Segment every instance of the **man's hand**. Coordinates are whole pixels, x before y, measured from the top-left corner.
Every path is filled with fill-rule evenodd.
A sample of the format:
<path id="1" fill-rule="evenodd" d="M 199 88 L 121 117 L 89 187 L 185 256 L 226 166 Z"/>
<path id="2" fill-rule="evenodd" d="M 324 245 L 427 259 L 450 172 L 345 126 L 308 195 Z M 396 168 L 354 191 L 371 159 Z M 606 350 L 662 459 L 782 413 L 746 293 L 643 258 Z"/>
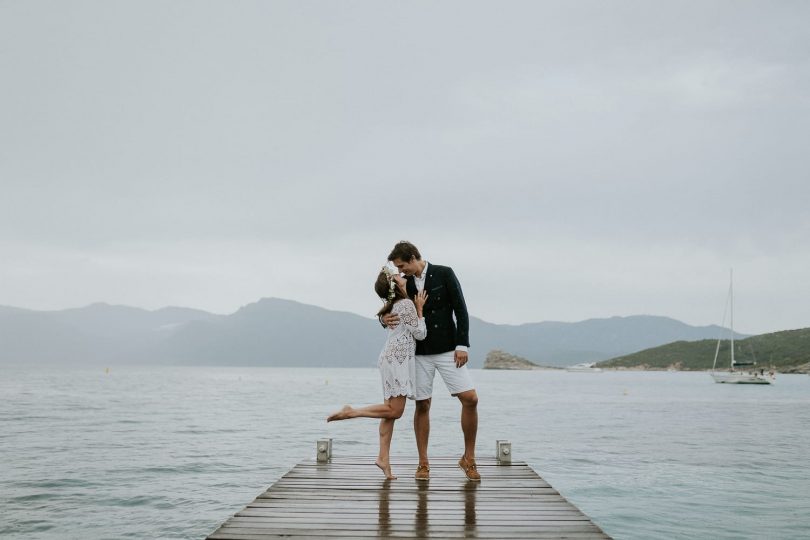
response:
<path id="1" fill-rule="evenodd" d="M 382 317 L 383 324 L 392 329 L 396 327 L 399 323 L 400 319 L 398 315 L 393 313 L 388 313 Z"/>
<path id="2" fill-rule="evenodd" d="M 463 366 L 467 363 L 468 359 L 468 352 L 464 351 L 456 350 L 454 353 L 454 358 L 457 369 Z"/>

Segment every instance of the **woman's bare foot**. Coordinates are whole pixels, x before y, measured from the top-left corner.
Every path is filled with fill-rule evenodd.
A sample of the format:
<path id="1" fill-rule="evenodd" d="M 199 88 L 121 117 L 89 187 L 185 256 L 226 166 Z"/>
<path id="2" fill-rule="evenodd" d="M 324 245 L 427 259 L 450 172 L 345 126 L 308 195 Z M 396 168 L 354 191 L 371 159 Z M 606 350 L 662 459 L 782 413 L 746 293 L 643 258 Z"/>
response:
<path id="1" fill-rule="evenodd" d="M 376 460 L 375 465 L 382 470 L 388 480 L 393 480 L 398 478 L 392 474 L 390 464 L 379 461 L 381 460 Z"/>
<path id="2" fill-rule="evenodd" d="M 349 418 L 349 414 L 352 410 L 352 407 L 346 404 L 341 410 L 333 413 L 327 417 L 327 422 L 347 419 Z"/>

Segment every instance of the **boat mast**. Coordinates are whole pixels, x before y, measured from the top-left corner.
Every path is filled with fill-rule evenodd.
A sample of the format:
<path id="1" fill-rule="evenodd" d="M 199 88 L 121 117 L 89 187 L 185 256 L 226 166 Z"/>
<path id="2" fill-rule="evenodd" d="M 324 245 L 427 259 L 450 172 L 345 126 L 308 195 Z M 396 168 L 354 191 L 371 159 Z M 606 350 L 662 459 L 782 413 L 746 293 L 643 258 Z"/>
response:
<path id="1" fill-rule="evenodd" d="M 724 304 L 724 308 L 722 320 L 720 325 L 721 329 L 725 329 L 725 324 L 726 320 L 729 310 L 729 305 L 731 297 L 731 287 L 730 287 L 727 294 L 726 300 Z M 712 371 L 713 373 L 715 370 L 723 335 L 723 331 L 720 331 L 718 338 L 713 362 Z"/>
<path id="2" fill-rule="evenodd" d="M 729 290 L 730 302 L 730 316 L 731 338 L 730 342 L 731 344 L 731 364 L 732 370 L 735 364 L 734 353 L 734 336 L 733 313 L 733 269 L 730 269 L 730 286 Z"/>

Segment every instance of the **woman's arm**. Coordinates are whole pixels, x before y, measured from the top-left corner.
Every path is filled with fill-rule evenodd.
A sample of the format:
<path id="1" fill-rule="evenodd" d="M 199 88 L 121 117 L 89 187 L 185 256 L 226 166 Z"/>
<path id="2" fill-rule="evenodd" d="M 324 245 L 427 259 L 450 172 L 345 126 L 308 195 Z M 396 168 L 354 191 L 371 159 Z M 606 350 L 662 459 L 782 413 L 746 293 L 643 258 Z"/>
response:
<path id="1" fill-rule="evenodd" d="M 407 329 L 413 336 L 417 340 L 422 340 L 427 336 L 427 331 L 424 318 L 421 315 L 421 306 L 417 309 L 416 305 L 410 299 L 405 299 L 398 302 L 403 305 L 400 319 Z"/>

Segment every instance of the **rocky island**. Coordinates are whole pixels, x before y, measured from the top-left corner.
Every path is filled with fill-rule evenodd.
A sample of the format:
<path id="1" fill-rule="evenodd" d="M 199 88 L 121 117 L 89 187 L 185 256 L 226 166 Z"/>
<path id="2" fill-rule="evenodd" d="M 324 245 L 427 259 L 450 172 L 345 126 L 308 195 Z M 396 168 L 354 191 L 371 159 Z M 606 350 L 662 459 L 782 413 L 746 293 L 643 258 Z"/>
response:
<path id="1" fill-rule="evenodd" d="M 510 354 L 500 350 L 493 350 L 488 353 L 484 363 L 483 369 L 519 370 L 558 369 L 551 367 L 538 365 L 522 357 Z"/>

